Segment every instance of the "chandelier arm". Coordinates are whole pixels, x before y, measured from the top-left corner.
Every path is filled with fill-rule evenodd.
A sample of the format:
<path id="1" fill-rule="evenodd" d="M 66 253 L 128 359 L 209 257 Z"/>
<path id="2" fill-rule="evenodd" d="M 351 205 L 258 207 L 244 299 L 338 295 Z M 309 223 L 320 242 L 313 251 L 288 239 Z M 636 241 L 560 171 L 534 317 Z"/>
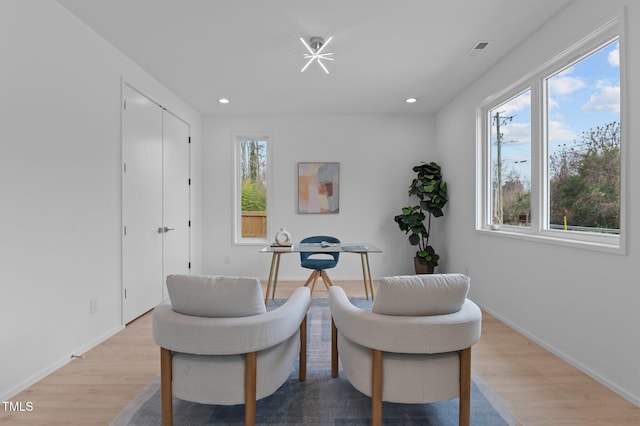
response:
<path id="1" fill-rule="evenodd" d="M 329 71 L 328 70 L 320 60 L 320 58 L 318 58 L 317 61 L 318 63 L 323 69 L 328 75 L 329 73 Z"/>
<path id="2" fill-rule="evenodd" d="M 316 58 L 315 56 L 310 59 L 309 60 L 301 70 L 301 72 L 304 72 L 308 67 Z"/>
<path id="3" fill-rule="evenodd" d="M 312 48 L 308 45 L 302 37 L 299 37 L 300 40 L 307 49 L 312 55 L 315 55 L 315 53 Z"/>
<path id="4" fill-rule="evenodd" d="M 319 54 L 320 54 L 324 48 L 328 45 L 331 40 L 332 40 L 333 36 L 330 36 L 328 40 L 321 45 L 319 49 L 314 53 Z"/>

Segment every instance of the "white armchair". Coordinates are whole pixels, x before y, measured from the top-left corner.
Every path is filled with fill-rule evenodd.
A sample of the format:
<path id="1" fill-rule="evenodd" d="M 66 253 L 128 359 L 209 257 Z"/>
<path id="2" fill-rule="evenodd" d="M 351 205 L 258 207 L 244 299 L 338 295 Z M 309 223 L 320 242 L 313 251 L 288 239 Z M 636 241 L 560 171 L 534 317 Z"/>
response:
<path id="1" fill-rule="evenodd" d="M 304 381 L 306 377 L 306 315 L 311 302 L 309 288 L 298 288 L 281 307 L 266 313 L 260 280 L 248 278 L 184 276 L 174 275 L 166 278 L 171 304 L 160 304 L 153 311 L 153 338 L 161 348 L 161 392 L 163 425 L 171 425 L 173 416 L 172 397 L 205 404 L 230 405 L 245 404 L 245 425 L 255 425 L 256 401 L 272 394 L 287 380 L 299 355 L 299 380 Z"/>
<path id="2" fill-rule="evenodd" d="M 469 278 L 461 274 L 432 274 L 383 278 L 380 282 L 371 312 L 355 307 L 348 299 L 343 289 L 336 286 L 329 288 L 329 295 L 332 318 L 332 377 L 338 377 L 338 359 L 342 364 L 344 373 L 351 384 L 359 391 L 372 398 L 372 425 L 382 425 L 382 401 L 401 403 L 430 403 L 460 397 L 459 425 L 468 425 L 470 421 L 471 346 L 479 340 L 481 332 L 481 312 L 477 305 L 466 298 L 469 287 Z"/>

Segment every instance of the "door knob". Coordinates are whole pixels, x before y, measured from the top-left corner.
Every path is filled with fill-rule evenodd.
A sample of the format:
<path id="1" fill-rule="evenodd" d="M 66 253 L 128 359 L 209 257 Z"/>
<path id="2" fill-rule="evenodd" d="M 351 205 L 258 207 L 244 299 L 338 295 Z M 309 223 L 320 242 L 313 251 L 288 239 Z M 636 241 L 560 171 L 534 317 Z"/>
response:
<path id="1" fill-rule="evenodd" d="M 164 227 L 159 227 L 157 231 L 159 233 L 165 233 L 169 231 L 174 230 L 174 228 Z"/>

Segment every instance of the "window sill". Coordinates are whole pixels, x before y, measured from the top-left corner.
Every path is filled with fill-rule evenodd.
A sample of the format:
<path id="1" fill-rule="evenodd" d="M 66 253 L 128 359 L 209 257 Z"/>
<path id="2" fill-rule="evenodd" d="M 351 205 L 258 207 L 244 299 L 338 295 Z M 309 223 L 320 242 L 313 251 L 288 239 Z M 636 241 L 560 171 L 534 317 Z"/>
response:
<path id="1" fill-rule="evenodd" d="M 518 230 L 514 227 L 503 227 L 496 230 L 485 228 L 476 229 L 476 232 L 480 235 L 509 238 L 539 243 L 557 245 L 574 248 L 614 254 L 625 255 L 626 250 L 621 236 L 606 236 L 602 237 L 598 236 L 592 240 L 586 235 L 575 236 L 581 238 L 567 238 L 559 233 L 551 231 L 546 231 L 549 233 L 534 233 L 534 231 L 526 229 Z"/>
<path id="2" fill-rule="evenodd" d="M 256 238 L 254 239 L 244 238 L 246 239 L 239 240 L 234 242 L 233 245 L 242 246 L 264 246 L 270 244 L 271 242 L 266 239 L 260 239 Z"/>

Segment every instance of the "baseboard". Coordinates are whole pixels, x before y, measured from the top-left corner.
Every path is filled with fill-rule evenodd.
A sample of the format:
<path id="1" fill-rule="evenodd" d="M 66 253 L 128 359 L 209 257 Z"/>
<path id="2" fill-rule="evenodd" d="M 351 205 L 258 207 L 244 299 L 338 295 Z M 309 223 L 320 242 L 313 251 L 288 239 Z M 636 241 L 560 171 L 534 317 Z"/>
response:
<path id="1" fill-rule="evenodd" d="M 478 304 L 481 309 L 511 328 L 571 365 L 620 396 L 636 406 L 640 408 L 640 398 L 615 384 L 578 361 L 543 340 L 523 329 L 506 318 L 485 306 Z"/>
<path id="2" fill-rule="evenodd" d="M 95 347 L 112 337 L 116 334 L 125 329 L 125 325 L 118 325 L 102 335 L 87 344 L 80 347 L 72 353 L 72 356 L 81 356 Z"/>
<path id="3" fill-rule="evenodd" d="M 117 326 L 101 336 L 95 339 L 89 343 L 78 348 L 69 355 L 52 363 L 19 384 L 10 389 L 0 396 L 0 401 L 9 401 L 17 395 L 73 360 L 73 356 L 79 356 L 87 352 L 105 341 L 124 329 L 124 326 Z"/>

